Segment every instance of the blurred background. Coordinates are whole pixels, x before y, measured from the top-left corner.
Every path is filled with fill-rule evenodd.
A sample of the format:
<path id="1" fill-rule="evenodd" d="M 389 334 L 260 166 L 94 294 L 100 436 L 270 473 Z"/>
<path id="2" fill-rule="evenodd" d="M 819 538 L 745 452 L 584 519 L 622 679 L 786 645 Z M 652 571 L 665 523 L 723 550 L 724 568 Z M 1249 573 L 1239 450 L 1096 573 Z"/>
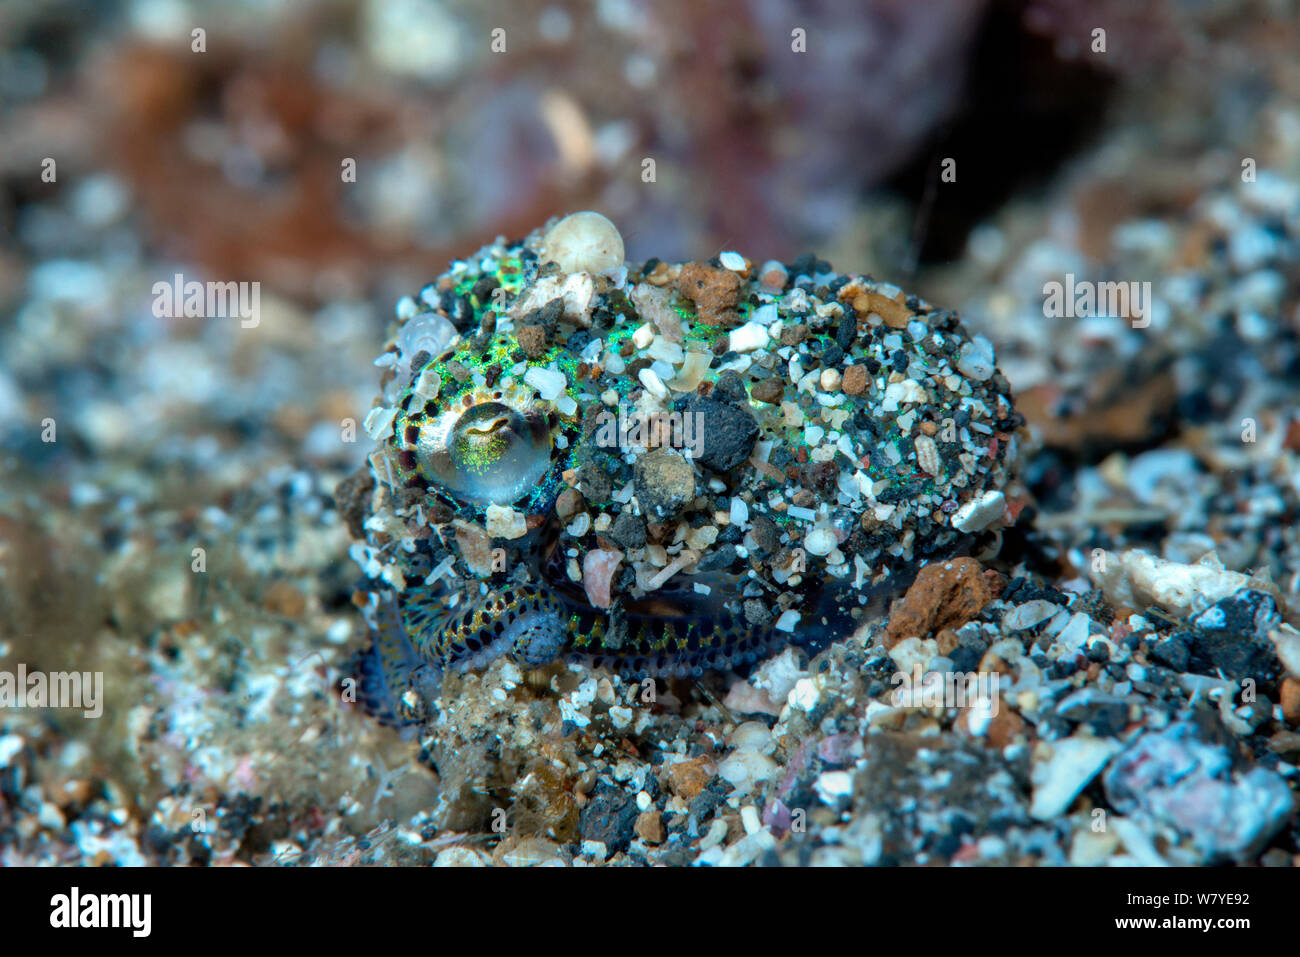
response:
<path id="1" fill-rule="evenodd" d="M 622 228 L 630 259 L 691 260 L 733 248 L 758 261 L 813 252 L 845 271 L 868 272 L 955 309 L 991 339 L 1030 423 L 1034 449 L 1025 474 L 1060 552 L 1144 541 L 1173 556 L 1217 546 L 1230 567 L 1265 566 L 1294 584 L 1296 487 L 1300 198 L 1300 16 L 1290 0 L 813 0 L 507 0 L 5 0 L 0 5 L 0 661 L 106 671 L 110 698 L 103 720 L 0 713 L 2 825 L 21 834 L 24 859 L 201 859 L 234 850 L 147 840 L 185 822 L 189 800 L 228 807 L 236 791 L 283 809 L 241 853 L 259 853 L 338 802 L 357 800 L 371 817 L 428 798 L 418 783 L 390 792 L 385 770 L 405 762 L 387 739 L 341 748 L 372 728 L 341 724 L 330 685 L 360 626 L 348 602 L 355 570 L 334 493 L 368 451 L 340 434 L 369 410 L 394 303 L 498 235 L 515 240 L 558 213 L 597 208 Z M 1044 317 L 1042 284 L 1066 276 L 1155 282 L 1160 303 L 1149 330 L 1108 315 L 1086 323 Z M 155 316 L 152 287 L 179 272 L 188 280 L 261 283 L 261 322 Z M 1261 443 L 1242 446 L 1241 419 L 1255 420 Z"/>

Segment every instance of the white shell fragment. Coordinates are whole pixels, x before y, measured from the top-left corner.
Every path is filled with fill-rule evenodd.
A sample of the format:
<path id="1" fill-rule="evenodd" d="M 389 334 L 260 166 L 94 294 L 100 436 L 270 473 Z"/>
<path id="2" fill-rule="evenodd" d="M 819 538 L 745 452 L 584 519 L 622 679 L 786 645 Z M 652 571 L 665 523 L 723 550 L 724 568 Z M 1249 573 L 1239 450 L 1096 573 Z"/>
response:
<path id="1" fill-rule="evenodd" d="M 592 211 L 584 211 L 569 215 L 557 222 L 547 233 L 542 243 L 543 261 L 557 263 L 565 273 L 583 271 L 594 274 L 623 265 L 625 254 L 623 238 L 615 225 L 607 217 Z"/>
<path id="2" fill-rule="evenodd" d="M 958 530 L 964 532 L 975 532 L 984 530 L 1003 517 L 1005 510 L 1005 495 L 1001 491 L 993 490 L 984 493 L 980 498 L 966 504 L 953 513 L 952 526 Z"/>
<path id="3" fill-rule="evenodd" d="M 493 538 L 518 539 L 527 533 L 526 517 L 522 513 L 511 508 L 489 504 L 486 509 L 485 524 L 487 533 Z"/>
<path id="4" fill-rule="evenodd" d="M 1258 588 L 1270 592 L 1285 609 L 1286 601 L 1270 583 L 1225 568 L 1217 555 L 1210 553 L 1194 564 L 1171 561 L 1138 549 L 1129 549 L 1121 553 L 1099 551 L 1090 566 L 1090 575 L 1112 602 L 1130 607 L 1154 604 L 1173 614 L 1186 615 L 1196 610 L 1198 601 L 1212 603 L 1227 597 L 1244 588 Z"/>
<path id="5" fill-rule="evenodd" d="M 532 366 L 526 372 L 524 378 L 525 383 L 537 390 L 540 398 L 545 401 L 553 401 L 564 391 L 567 381 L 564 373 L 555 369 Z"/>
<path id="6" fill-rule="evenodd" d="M 1122 746 L 1117 740 L 1077 736 L 1041 745 L 1036 757 L 1030 777 L 1034 788 L 1029 814 L 1037 820 L 1047 820 L 1063 814 L 1092 778 L 1103 769 L 1106 763 Z"/>

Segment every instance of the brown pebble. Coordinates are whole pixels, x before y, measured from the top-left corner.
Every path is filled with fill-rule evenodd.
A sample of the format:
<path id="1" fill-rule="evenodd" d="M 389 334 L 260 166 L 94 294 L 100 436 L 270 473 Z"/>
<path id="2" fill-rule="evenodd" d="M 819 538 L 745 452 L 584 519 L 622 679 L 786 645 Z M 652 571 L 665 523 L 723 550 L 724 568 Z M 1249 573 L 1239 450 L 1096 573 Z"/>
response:
<path id="1" fill-rule="evenodd" d="M 855 277 L 840 288 L 836 295 L 837 299 L 841 302 L 851 302 L 866 291 L 862 281 L 861 277 Z"/>
<path id="2" fill-rule="evenodd" d="M 627 363 L 625 373 L 628 379 L 635 381 L 639 375 L 639 372 L 652 366 L 654 361 L 647 356 L 643 356 Z"/>
<path id="3" fill-rule="evenodd" d="M 1288 424 L 1283 444 L 1284 447 L 1293 451 L 1300 451 L 1300 420 L 1293 420 Z"/>
<path id="4" fill-rule="evenodd" d="M 1300 733 L 1288 731 L 1279 731 L 1270 738 L 1268 743 L 1271 750 L 1282 755 L 1296 754 L 1300 753 Z"/>
<path id="5" fill-rule="evenodd" d="M 426 508 L 425 513 L 429 524 L 436 526 L 450 522 L 454 513 L 446 503 L 439 501 L 430 501 L 422 495 L 416 495 L 413 502 L 404 506 L 410 508 L 411 504 L 422 503 Z M 410 490 L 419 493 L 419 489 Z"/>
<path id="6" fill-rule="evenodd" d="M 305 436 L 308 430 L 314 423 L 312 417 L 304 406 L 284 406 L 273 414 L 272 423 L 275 429 L 289 437 L 300 440 Z"/>
<path id="7" fill-rule="evenodd" d="M 698 796 L 714 775 L 714 765 L 705 756 L 669 765 L 665 771 L 666 785 L 668 789 L 678 796 L 688 801 Z"/>
<path id="8" fill-rule="evenodd" d="M 1001 590 L 1001 578 L 995 573 L 986 573 L 977 560 L 967 557 L 959 557 L 948 560 L 933 562 L 922 569 L 904 597 L 892 603 L 889 623 L 883 639 L 886 647 L 891 648 L 906 637 L 925 638 L 937 629 L 959 628 L 975 617 Z"/>
<path id="9" fill-rule="evenodd" d="M 857 365 L 851 365 L 844 370 L 841 380 L 841 390 L 848 395 L 860 395 L 866 391 L 869 376 L 865 366 Z"/>
<path id="10" fill-rule="evenodd" d="M 264 594 L 262 603 L 264 608 L 273 613 L 290 618 L 297 618 L 304 612 L 306 604 L 305 596 L 296 588 L 287 582 L 283 581 L 276 581 L 270 585 Z"/>
<path id="11" fill-rule="evenodd" d="M 784 268 L 769 270 L 758 277 L 760 285 L 768 289 L 775 290 L 783 289 L 789 275 Z"/>
<path id="12" fill-rule="evenodd" d="M 735 310 L 739 301 L 742 282 L 737 274 L 727 269 L 715 268 L 701 262 L 692 262 L 683 265 L 677 281 L 678 291 L 695 304 L 698 317 L 704 323 L 715 326 L 734 326 L 739 318 Z"/>
<path id="13" fill-rule="evenodd" d="M 780 340 L 783 346 L 796 346 L 807 338 L 809 331 L 809 326 L 805 324 L 795 324 L 791 325 L 785 325 L 782 329 Z"/>
<path id="14" fill-rule="evenodd" d="M 678 267 L 661 261 L 656 266 L 650 273 L 643 275 L 645 280 L 655 286 L 662 286 L 667 284 L 673 280 Z"/>
<path id="15" fill-rule="evenodd" d="M 375 486 L 374 479 L 368 468 L 361 468 L 335 485 L 334 497 L 338 511 L 343 517 L 350 533 L 355 538 L 364 538 L 364 523 L 369 514 L 369 502 Z"/>
<path id="16" fill-rule="evenodd" d="M 819 496 L 824 500 L 830 500 L 836 493 L 839 474 L 839 466 L 833 462 L 819 462 L 802 465 L 799 471 L 799 483 L 815 497 Z"/>
<path id="17" fill-rule="evenodd" d="M 785 395 L 785 388 L 783 382 L 775 377 L 771 377 L 757 382 L 752 386 L 750 394 L 754 400 L 774 405 L 779 405 Z"/>
<path id="18" fill-rule="evenodd" d="M 752 531 L 756 543 L 763 553 L 771 553 L 780 549 L 781 530 L 772 519 L 762 514 L 756 514 L 752 520 Z"/>
<path id="19" fill-rule="evenodd" d="M 519 327 L 517 334 L 517 339 L 522 350 L 529 359 L 537 360 L 545 353 L 547 346 L 546 334 L 544 326 L 533 324 L 527 324 Z"/>
<path id="20" fill-rule="evenodd" d="M 644 812 L 638 816 L 634 828 L 636 834 L 647 844 L 661 844 L 665 837 L 665 833 L 661 814 L 658 810 L 652 809 Z"/>
<path id="21" fill-rule="evenodd" d="M 461 521 L 455 521 L 455 535 L 462 559 L 474 574 L 483 575 L 491 574 L 493 567 L 493 556 L 490 539 L 482 526 Z"/>
<path id="22" fill-rule="evenodd" d="M 566 522 L 570 520 L 585 507 L 585 502 L 580 492 L 572 488 L 567 488 L 557 496 L 555 507 L 557 515 Z"/>
<path id="23" fill-rule="evenodd" d="M 1280 691 L 1280 702 L 1283 715 L 1285 720 L 1294 727 L 1300 727 L 1300 679 L 1288 676 L 1282 681 Z"/>
<path id="24" fill-rule="evenodd" d="M 1024 731 L 1025 722 L 1016 712 L 1007 707 L 1005 701 L 1001 701 L 997 713 L 992 717 L 986 732 L 986 740 L 995 748 L 1002 749 L 1013 743 L 1016 737 Z"/>
<path id="25" fill-rule="evenodd" d="M 904 328 L 913 317 L 913 313 L 904 305 L 879 293 L 867 292 L 855 298 L 852 305 L 859 315 L 866 315 L 873 312 L 880 316 L 890 328 L 899 329 Z"/>

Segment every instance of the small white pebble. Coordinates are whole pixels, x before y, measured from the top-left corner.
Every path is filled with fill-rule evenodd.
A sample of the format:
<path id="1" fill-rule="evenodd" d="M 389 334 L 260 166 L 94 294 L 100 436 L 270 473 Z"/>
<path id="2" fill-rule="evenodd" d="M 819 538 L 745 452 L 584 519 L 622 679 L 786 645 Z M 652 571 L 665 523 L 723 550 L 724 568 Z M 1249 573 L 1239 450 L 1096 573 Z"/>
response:
<path id="1" fill-rule="evenodd" d="M 1002 518 L 1005 511 L 1005 495 L 1000 491 L 992 490 L 985 493 L 978 499 L 967 503 L 953 513 L 952 526 L 961 532 L 974 532 L 983 530 Z"/>
<path id="2" fill-rule="evenodd" d="M 609 712 L 612 724 L 615 729 L 621 730 L 630 726 L 635 716 L 635 712 L 630 707 L 615 705 L 610 708 Z"/>
<path id="3" fill-rule="evenodd" d="M 641 382 L 650 393 L 658 398 L 666 398 L 668 395 L 668 390 L 658 375 L 651 368 L 643 368 L 638 372 L 638 377 Z"/>
<path id="4" fill-rule="evenodd" d="M 10 762 L 13 758 L 22 748 L 25 740 L 20 736 L 16 734 L 10 734 L 0 738 L 0 768 L 8 767 Z"/>
<path id="5" fill-rule="evenodd" d="M 743 272 L 746 267 L 746 262 L 743 256 L 736 252 L 732 251 L 724 251 L 719 256 L 719 260 L 724 268 L 737 272 Z"/>
<path id="6" fill-rule="evenodd" d="M 961 373 L 978 381 L 984 381 L 991 377 L 995 371 L 993 346 L 987 339 L 977 336 L 973 341 L 963 344 L 959 352 L 957 367 Z"/>
<path id="7" fill-rule="evenodd" d="M 836 804 L 840 799 L 849 797 L 852 793 L 852 778 L 847 771 L 825 771 L 814 781 L 814 787 L 823 803 L 830 805 Z"/>
<path id="8" fill-rule="evenodd" d="M 729 350 L 742 353 L 768 347 L 769 341 L 769 335 L 767 329 L 761 324 L 751 321 L 731 331 L 729 335 L 728 346 Z"/>
<path id="9" fill-rule="evenodd" d="M 537 366 L 533 366 L 528 368 L 524 376 L 525 383 L 537 390 L 539 397 L 545 401 L 553 401 L 563 392 L 567 381 L 564 373 L 556 369 Z"/>
<path id="10" fill-rule="evenodd" d="M 680 344 L 669 341 L 662 336 L 656 336 L 647 351 L 647 355 L 652 359 L 665 361 L 671 365 L 678 365 L 682 363 L 685 355 L 683 348 Z"/>
<path id="11" fill-rule="evenodd" d="M 797 681 L 787 696 L 787 703 L 792 707 L 808 712 L 814 709 L 820 697 L 820 692 L 816 681 L 811 678 L 801 678 Z"/>
<path id="12" fill-rule="evenodd" d="M 746 503 L 738 497 L 733 497 L 731 501 L 729 518 L 732 525 L 743 526 L 749 521 L 749 511 Z"/>

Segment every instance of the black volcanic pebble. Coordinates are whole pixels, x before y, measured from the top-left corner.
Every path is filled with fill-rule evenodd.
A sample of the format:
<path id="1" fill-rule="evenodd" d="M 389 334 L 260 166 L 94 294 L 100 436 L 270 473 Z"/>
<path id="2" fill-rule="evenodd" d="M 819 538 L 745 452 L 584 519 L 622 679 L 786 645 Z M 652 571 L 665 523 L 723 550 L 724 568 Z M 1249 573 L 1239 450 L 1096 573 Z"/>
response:
<path id="1" fill-rule="evenodd" d="M 717 472 L 727 472 L 745 462 L 751 455 L 759 435 L 759 426 L 747 408 L 715 398 L 695 396 L 686 403 L 684 414 L 691 417 L 691 427 L 702 431 L 702 452 L 698 462 Z"/>
<path id="2" fill-rule="evenodd" d="M 628 848 L 634 835 L 635 823 L 639 813 L 635 798 L 623 790 L 601 783 L 580 813 L 579 830 L 583 841 L 598 841 L 604 844 L 608 855 L 613 855 Z"/>
<path id="3" fill-rule="evenodd" d="M 1221 673 L 1230 680 L 1239 681 L 1248 678 L 1268 682 L 1279 676 L 1280 665 L 1267 632 L 1281 620 L 1275 602 L 1267 593 L 1247 588 L 1221 600 L 1192 619 L 1193 629 L 1175 634 L 1189 645 L 1189 670 L 1201 674 Z"/>

